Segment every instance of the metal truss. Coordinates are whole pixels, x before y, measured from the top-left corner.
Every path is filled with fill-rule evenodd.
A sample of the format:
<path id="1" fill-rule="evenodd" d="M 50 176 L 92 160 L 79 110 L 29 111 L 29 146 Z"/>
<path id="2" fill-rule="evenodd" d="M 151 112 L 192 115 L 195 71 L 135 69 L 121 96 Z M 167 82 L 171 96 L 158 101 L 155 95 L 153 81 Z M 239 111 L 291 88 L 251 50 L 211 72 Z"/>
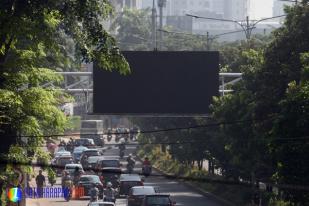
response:
<path id="1" fill-rule="evenodd" d="M 59 90 L 74 94 L 79 93 L 93 93 L 93 87 L 92 72 L 56 72 L 59 74 L 64 76 L 64 84 L 62 89 Z M 220 82 L 219 91 L 220 94 L 225 95 L 225 94 L 234 91 L 228 88 L 229 85 L 233 85 L 234 84 L 242 79 L 242 73 L 219 73 Z M 83 77 L 85 78 L 80 78 L 75 82 L 71 83 L 70 84 L 68 80 L 69 76 L 75 76 Z M 52 82 L 44 85 L 43 86 L 52 86 Z"/>

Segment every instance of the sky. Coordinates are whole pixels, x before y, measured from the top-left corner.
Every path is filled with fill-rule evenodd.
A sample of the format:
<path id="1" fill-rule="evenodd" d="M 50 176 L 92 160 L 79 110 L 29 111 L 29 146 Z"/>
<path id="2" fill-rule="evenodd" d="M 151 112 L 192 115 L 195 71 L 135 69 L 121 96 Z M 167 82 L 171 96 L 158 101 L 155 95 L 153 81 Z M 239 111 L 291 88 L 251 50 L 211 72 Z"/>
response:
<path id="1" fill-rule="evenodd" d="M 257 19 L 260 19 L 266 17 L 271 17 L 272 15 L 273 0 L 250 0 L 250 8 L 251 6 L 250 13 L 250 17 Z"/>

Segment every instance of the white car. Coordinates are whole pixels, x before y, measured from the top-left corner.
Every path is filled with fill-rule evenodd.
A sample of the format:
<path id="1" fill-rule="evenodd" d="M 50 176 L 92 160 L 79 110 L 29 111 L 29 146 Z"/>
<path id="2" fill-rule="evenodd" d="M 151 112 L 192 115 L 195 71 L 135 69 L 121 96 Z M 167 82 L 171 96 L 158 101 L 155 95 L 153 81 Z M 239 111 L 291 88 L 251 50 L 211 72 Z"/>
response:
<path id="1" fill-rule="evenodd" d="M 112 202 L 107 202 L 99 201 L 95 201 L 97 202 L 92 202 L 87 205 L 90 206 L 114 206 L 116 205 Z"/>
<path id="2" fill-rule="evenodd" d="M 71 152 L 64 150 L 60 150 L 62 151 L 58 151 L 54 154 L 54 158 L 57 158 L 61 156 L 71 156 Z"/>
<path id="3" fill-rule="evenodd" d="M 71 176 L 75 170 L 76 167 L 78 167 L 80 172 L 84 173 L 84 172 L 83 168 L 81 164 L 66 164 L 65 167 L 65 171 L 68 171 Z"/>

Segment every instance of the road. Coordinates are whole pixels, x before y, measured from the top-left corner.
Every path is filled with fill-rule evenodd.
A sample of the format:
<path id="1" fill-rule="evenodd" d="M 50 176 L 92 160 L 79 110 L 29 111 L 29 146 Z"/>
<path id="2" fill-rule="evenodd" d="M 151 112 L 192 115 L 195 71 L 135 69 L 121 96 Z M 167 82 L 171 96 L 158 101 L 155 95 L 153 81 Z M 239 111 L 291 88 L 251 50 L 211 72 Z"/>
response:
<path id="1" fill-rule="evenodd" d="M 192 205 L 197 206 L 222 206 L 223 204 L 219 202 L 214 200 L 210 197 L 204 196 L 194 191 L 190 188 L 186 186 L 182 183 L 175 180 L 171 180 L 166 178 L 162 175 L 155 171 L 154 170 L 154 175 L 147 178 L 145 178 L 145 185 L 149 185 L 154 186 L 159 188 L 160 192 L 170 194 L 173 200 L 178 204 L 175 205 L 184 206 L 188 206 Z M 33 206 L 31 205 L 40 206 L 86 206 L 90 199 L 86 198 L 82 200 L 72 200 L 69 202 L 67 202 L 62 199 L 45 199 L 39 200 L 40 204 L 27 204 L 27 206 Z M 119 154 L 119 150 L 114 146 L 109 146 L 102 148 L 105 156 L 116 156 Z M 125 155 L 127 156 L 129 153 L 133 153 L 136 149 L 135 145 L 131 145 L 127 147 Z M 126 206 L 126 199 L 117 199 L 116 204 L 118 206 Z M 138 161 L 134 172 L 141 172 L 141 165 Z M 57 178 L 57 183 L 60 184 L 60 178 Z M 121 164 L 126 165 L 125 160 Z"/>

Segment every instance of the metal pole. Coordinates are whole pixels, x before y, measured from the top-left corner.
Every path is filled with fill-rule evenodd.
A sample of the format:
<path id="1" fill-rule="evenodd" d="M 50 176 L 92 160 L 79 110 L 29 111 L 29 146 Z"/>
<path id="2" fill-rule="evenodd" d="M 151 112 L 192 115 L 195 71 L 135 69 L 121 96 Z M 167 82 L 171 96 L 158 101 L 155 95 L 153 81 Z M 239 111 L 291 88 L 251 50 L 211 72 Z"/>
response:
<path id="1" fill-rule="evenodd" d="M 206 34 L 207 42 L 207 51 L 210 51 L 210 40 L 209 33 L 208 30 Z"/>
<path id="2" fill-rule="evenodd" d="M 223 75 L 222 77 L 222 96 L 226 95 L 225 94 L 225 80 Z"/>
<path id="3" fill-rule="evenodd" d="M 162 50 L 163 32 L 162 33 L 163 23 L 163 5 L 161 4 L 159 8 L 160 21 L 159 28 L 160 26 L 159 41 L 159 50 Z"/>
<path id="4" fill-rule="evenodd" d="M 250 27 L 249 20 L 249 16 L 247 16 L 246 19 L 246 37 L 248 41 L 250 38 Z"/>
<path id="5" fill-rule="evenodd" d="M 152 44 L 153 50 L 157 50 L 156 43 L 156 11 L 155 4 L 155 0 L 153 0 L 152 16 L 152 36 L 153 46 Z"/>

